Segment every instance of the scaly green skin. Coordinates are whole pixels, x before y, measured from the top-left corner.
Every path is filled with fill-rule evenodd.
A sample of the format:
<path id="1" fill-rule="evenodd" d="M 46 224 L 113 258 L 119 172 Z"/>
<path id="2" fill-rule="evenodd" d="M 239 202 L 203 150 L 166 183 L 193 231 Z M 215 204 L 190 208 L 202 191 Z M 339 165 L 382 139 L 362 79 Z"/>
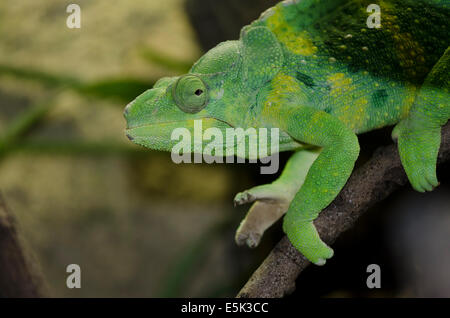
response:
<path id="1" fill-rule="evenodd" d="M 283 202 L 289 202 L 283 228 L 294 246 L 315 264 L 322 265 L 334 253 L 319 237 L 313 223 L 318 214 L 338 195 L 351 173 L 359 152 L 357 134 L 398 123 L 392 135 L 397 138 L 403 165 L 413 187 L 419 191 L 431 190 L 438 185 L 436 177 L 436 159 L 440 144 L 440 127 L 447 122 L 450 116 L 449 38 L 450 0 L 303 0 L 299 1 L 285 1 L 268 10 L 257 20 L 242 30 L 240 40 L 224 42 L 204 55 L 191 69 L 188 77 L 163 78 L 150 90 L 138 97 L 124 110 L 128 125 L 127 134 L 133 141 L 149 148 L 170 151 L 176 142 L 170 139 L 173 128 L 185 127 L 193 131 L 193 120 L 203 118 L 203 128 L 216 127 L 224 132 L 228 127 L 280 128 L 280 151 L 316 152 L 304 158 L 315 158 L 303 166 L 295 162 L 303 155 L 295 156 L 279 182 L 254 188 L 237 195 L 234 201 L 239 204 L 257 201 L 271 200 L 278 203 L 282 213 Z M 381 7 L 381 28 L 368 28 L 366 22 L 370 14 L 365 10 L 373 2 Z M 198 152 L 201 145 L 193 144 L 191 151 Z M 296 179 L 296 175 L 306 175 L 306 178 Z M 248 240 L 248 235 L 244 233 L 244 240 Z"/>

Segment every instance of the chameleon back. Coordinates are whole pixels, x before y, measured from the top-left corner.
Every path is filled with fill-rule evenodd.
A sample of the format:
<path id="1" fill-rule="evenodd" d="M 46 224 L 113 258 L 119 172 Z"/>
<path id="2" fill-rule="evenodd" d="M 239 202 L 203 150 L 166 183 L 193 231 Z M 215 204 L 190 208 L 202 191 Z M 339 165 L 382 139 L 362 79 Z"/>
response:
<path id="1" fill-rule="evenodd" d="M 450 1 L 383 0 L 379 2 L 381 22 L 380 28 L 368 28 L 367 20 L 371 13 L 366 10 L 373 0 L 347 0 L 325 1 L 285 1 L 266 11 L 253 25 L 267 26 L 276 36 L 282 46 L 285 57 L 284 74 L 296 79 L 301 90 L 308 98 L 313 106 L 336 116 L 358 133 L 394 124 L 407 116 L 417 91 L 427 75 L 449 45 Z"/>

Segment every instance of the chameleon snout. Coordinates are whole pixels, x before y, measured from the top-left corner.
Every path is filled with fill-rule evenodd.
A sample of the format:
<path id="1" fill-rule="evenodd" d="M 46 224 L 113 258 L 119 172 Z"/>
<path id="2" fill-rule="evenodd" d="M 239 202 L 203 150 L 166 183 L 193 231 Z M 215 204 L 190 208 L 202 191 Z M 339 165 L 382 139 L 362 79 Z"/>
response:
<path id="1" fill-rule="evenodd" d="M 123 112 L 123 115 L 125 118 L 126 119 L 130 109 L 133 103 L 134 102 L 130 102 L 125 108 Z"/>
<path id="2" fill-rule="evenodd" d="M 130 141 L 134 141 L 134 137 L 130 136 L 132 135 L 126 134 L 126 136 Z"/>
<path id="3" fill-rule="evenodd" d="M 128 120 L 127 118 L 131 107 L 133 103 L 134 102 L 132 102 L 128 104 L 125 108 L 123 112 L 123 115 L 127 123 L 127 130 L 129 127 Z M 135 140 L 134 139 L 130 134 L 126 133 L 126 137 L 131 141 Z"/>

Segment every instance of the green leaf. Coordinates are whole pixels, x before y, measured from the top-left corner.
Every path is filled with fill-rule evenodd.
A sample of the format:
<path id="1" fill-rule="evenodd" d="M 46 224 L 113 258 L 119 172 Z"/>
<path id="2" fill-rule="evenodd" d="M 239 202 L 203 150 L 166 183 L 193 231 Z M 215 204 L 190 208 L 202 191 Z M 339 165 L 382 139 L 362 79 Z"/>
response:
<path id="1" fill-rule="evenodd" d="M 149 89 L 154 85 L 155 81 L 149 80 L 147 81 L 138 79 L 128 78 L 115 78 L 111 79 L 107 79 L 92 83 L 79 86 L 77 90 L 79 93 L 96 97 L 103 98 L 114 98 L 126 102 L 132 101 L 134 99 L 145 91 Z"/>
<path id="2" fill-rule="evenodd" d="M 157 51 L 152 48 L 142 48 L 141 51 L 141 56 L 146 60 L 151 63 L 165 68 L 176 72 L 182 74 L 184 74 L 188 72 L 193 64 L 193 61 L 182 61 L 175 58 L 166 56 L 162 53 Z"/>

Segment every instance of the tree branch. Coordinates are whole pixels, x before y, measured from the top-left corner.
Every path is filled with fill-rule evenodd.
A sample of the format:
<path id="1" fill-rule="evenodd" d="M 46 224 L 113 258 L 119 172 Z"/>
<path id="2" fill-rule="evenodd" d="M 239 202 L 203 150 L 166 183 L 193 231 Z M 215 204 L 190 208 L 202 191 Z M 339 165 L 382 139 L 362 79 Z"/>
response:
<path id="1" fill-rule="evenodd" d="M 46 291 L 44 280 L 38 267 L 31 257 L 26 253 L 19 234 L 17 230 L 16 222 L 14 218 L 7 208 L 5 203 L 0 193 L 0 297 L 17 298 L 24 298 L 45 297 Z"/>
<path id="2" fill-rule="evenodd" d="M 354 172 L 344 188 L 338 196 L 325 210 L 321 212 L 315 223 L 319 233 L 324 242 L 331 244 L 338 238 L 340 234 L 352 227 L 358 218 L 367 210 L 390 195 L 396 190 L 408 183 L 407 177 L 401 164 L 396 145 L 392 145 L 379 149 L 370 160 Z M 290 293 L 295 289 L 295 281 L 299 275 L 310 263 L 307 259 L 296 250 L 285 236 L 275 247 L 238 294 L 238 298 L 278 298 Z M 442 140 L 438 161 L 438 165 L 450 159 L 450 122 L 442 128 Z"/>

